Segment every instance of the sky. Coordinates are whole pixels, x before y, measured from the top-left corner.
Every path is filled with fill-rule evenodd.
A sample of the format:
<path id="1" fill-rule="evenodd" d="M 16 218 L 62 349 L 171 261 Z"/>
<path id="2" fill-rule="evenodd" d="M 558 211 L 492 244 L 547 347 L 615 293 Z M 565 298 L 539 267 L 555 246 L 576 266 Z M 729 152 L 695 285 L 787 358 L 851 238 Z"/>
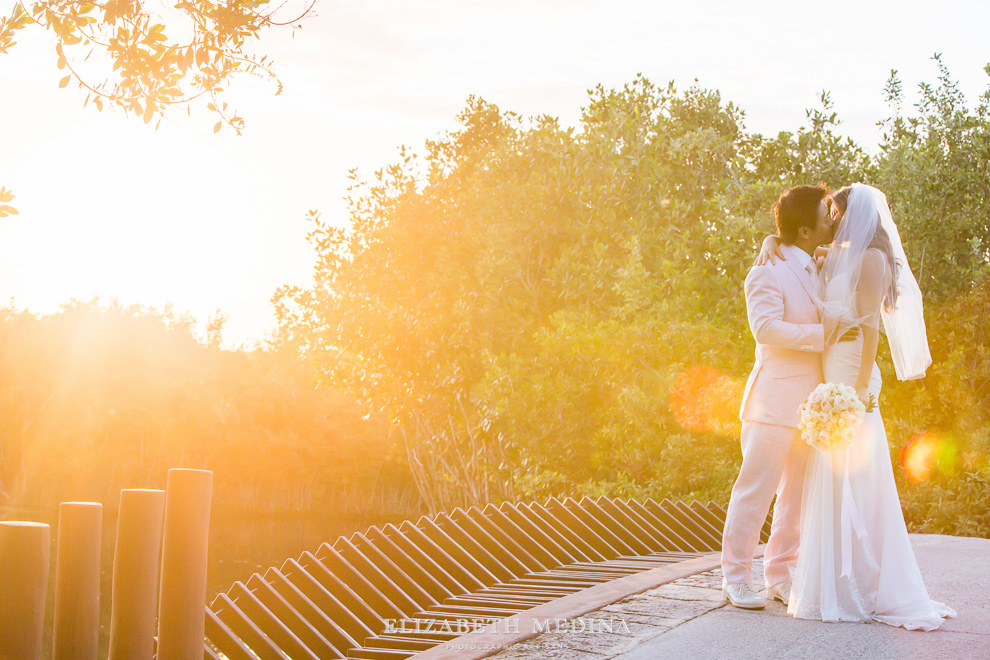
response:
<path id="1" fill-rule="evenodd" d="M 243 137 L 211 130 L 217 118 L 203 108 L 171 114 L 156 132 L 138 118 L 82 106 L 85 95 L 72 85 L 59 90 L 53 38 L 41 30 L 23 31 L 11 52 L 0 57 L 0 185 L 14 191 L 19 215 L 0 219 L 0 303 L 46 315 L 70 299 L 102 298 L 162 308 L 167 302 L 204 322 L 219 309 L 228 316 L 224 345 L 250 347 L 276 327 L 270 300 L 277 286 L 308 283 L 315 254 L 307 242 L 306 210 L 319 210 L 325 218 L 345 226 L 347 174 L 352 167 L 368 174 L 396 159 L 400 144 L 416 150 L 427 140 L 456 127 L 455 117 L 472 94 L 526 116 L 550 114 L 573 126 L 592 86 L 620 87 L 641 73 L 655 82 L 715 89 L 746 112 L 746 129 L 770 135 L 800 127 L 821 90 L 828 90 L 843 123 L 839 130 L 872 151 L 881 137 L 874 123 L 887 115 L 882 90 L 892 68 L 899 71 L 909 104 L 917 100 L 917 83 L 938 78 L 931 55 L 938 51 L 972 105 L 988 85 L 990 3 L 950 0 L 937 3 L 840 1 L 826 4 L 768 1 L 503 0 L 499 2 L 471 0 L 320 0 L 301 29 L 266 33 L 253 51 L 271 56 L 285 89 L 276 97 L 273 85 L 251 79 L 232 84 L 227 99 L 247 122 Z M 9 13 L 14 0 L 0 0 L 0 12 Z"/>

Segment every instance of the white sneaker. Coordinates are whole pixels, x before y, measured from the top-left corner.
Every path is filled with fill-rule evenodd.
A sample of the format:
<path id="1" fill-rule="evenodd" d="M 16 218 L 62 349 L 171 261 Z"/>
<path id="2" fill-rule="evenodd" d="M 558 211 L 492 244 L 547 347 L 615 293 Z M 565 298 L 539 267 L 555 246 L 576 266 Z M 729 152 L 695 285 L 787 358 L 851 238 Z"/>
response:
<path id="1" fill-rule="evenodd" d="M 729 603 L 738 608 L 747 609 L 763 609 L 765 606 L 765 600 L 758 594 L 747 584 L 724 584 L 722 591 L 724 597 Z"/>
<path id="2" fill-rule="evenodd" d="M 780 600 L 785 606 L 789 604 L 789 600 L 792 586 L 792 582 L 784 582 L 767 588 L 767 597 L 772 600 Z"/>

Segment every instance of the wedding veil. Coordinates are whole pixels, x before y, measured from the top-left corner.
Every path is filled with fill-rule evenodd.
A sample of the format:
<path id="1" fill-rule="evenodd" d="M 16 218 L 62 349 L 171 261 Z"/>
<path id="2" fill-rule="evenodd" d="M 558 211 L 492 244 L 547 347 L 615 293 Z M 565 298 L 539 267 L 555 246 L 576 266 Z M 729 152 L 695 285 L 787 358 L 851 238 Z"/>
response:
<path id="1" fill-rule="evenodd" d="M 826 343 L 833 343 L 852 327 L 866 326 L 878 329 L 879 322 L 872 310 L 860 311 L 857 301 L 866 287 L 887 287 L 888 282 L 860 282 L 865 255 L 880 227 L 886 232 L 896 267 L 893 274 L 896 300 L 888 292 L 881 307 L 880 314 L 888 340 L 898 380 L 908 380 L 922 378 L 932 362 L 927 340 L 921 292 L 908 264 L 899 235 L 884 194 L 876 188 L 858 183 L 852 185 L 845 210 L 836 233 L 833 246 L 823 264 L 821 281 Z M 888 266 L 886 279 L 891 277 Z"/>

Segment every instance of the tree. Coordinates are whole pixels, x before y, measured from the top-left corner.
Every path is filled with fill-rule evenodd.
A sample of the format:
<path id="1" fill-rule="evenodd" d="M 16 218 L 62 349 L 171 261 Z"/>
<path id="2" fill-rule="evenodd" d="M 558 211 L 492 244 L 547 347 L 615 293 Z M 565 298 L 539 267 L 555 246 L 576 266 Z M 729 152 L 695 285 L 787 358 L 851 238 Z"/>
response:
<path id="1" fill-rule="evenodd" d="M 974 110 L 970 109 L 938 53 L 933 56 L 939 72 L 938 84 L 923 83 L 919 87 L 920 99 L 915 106 L 917 112 L 912 116 L 903 113 L 904 96 L 897 72 L 893 70 L 885 91 L 893 114 L 879 123 L 885 131 L 878 164 L 878 182 L 890 199 L 892 211 L 903 236 L 907 256 L 928 302 L 940 301 L 965 291 L 990 273 L 990 133 L 990 90 L 983 94 Z M 985 71 L 990 75 L 990 64 Z"/>
<path id="2" fill-rule="evenodd" d="M 767 137 L 746 132 L 740 111 L 711 90 L 654 85 L 641 77 L 619 90 L 594 89 L 577 128 L 565 128 L 550 116 L 526 120 L 473 97 L 459 118 L 461 128 L 427 144 L 422 158 L 403 150 L 400 161 L 378 171 L 370 184 L 353 175 L 350 226 L 341 229 L 312 212 L 312 241 L 319 255 L 311 287 L 285 287 L 275 296 L 282 344 L 312 359 L 322 379 L 356 394 L 369 416 L 388 422 L 431 511 L 482 501 L 563 494 L 667 495 L 724 499 L 735 475 L 738 400 L 753 356 L 741 287 L 760 238 L 773 230 L 769 207 L 785 186 L 822 181 L 836 187 L 856 181 L 874 182 L 888 193 L 912 264 L 925 282 L 929 335 L 938 363 L 924 382 L 896 383 L 886 353 L 880 362 L 888 375 L 883 406 L 893 442 L 903 442 L 923 428 L 954 428 L 975 438 L 959 457 L 984 457 L 988 379 L 981 306 L 986 299 L 985 214 L 990 178 L 986 176 L 986 102 L 972 114 L 954 94 L 944 71 L 940 91 L 925 86 L 917 118 L 903 119 L 876 158 L 839 133 L 839 119 L 826 92 L 802 128 Z M 956 310 L 938 291 L 973 291 Z M 939 247 L 931 258 L 939 235 L 968 239 Z M 924 208 L 940 209 L 938 216 L 907 211 Z M 907 497 L 929 501 L 910 486 Z"/>
<path id="3" fill-rule="evenodd" d="M 129 114 L 141 117 L 146 124 L 157 118 L 155 129 L 168 109 L 183 105 L 190 114 L 193 102 L 200 102 L 218 117 L 214 132 L 227 125 L 240 136 L 245 121 L 222 99 L 226 85 L 238 75 L 247 75 L 270 80 L 280 94 L 282 86 L 267 56 L 253 56 L 247 49 L 265 29 L 285 26 L 300 27 L 299 22 L 311 13 L 315 0 L 295 15 L 286 16 L 285 4 L 266 0 L 180 0 L 171 8 L 153 8 L 138 0 L 40 0 L 29 5 L 19 0 L 11 16 L 0 18 L 0 55 L 14 46 L 17 34 L 26 29 L 44 29 L 53 35 L 57 67 L 67 73 L 58 84 L 64 88 L 74 81 L 78 88 L 86 92 L 84 106 L 91 102 L 98 111 L 113 105 Z M 16 213 L 12 193 L 0 187 L 0 218 Z"/>
<path id="4" fill-rule="evenodd" d="M 362 512 L 415 499 L 414 488 L 398 462 L 385 451 L 383 431 L 364 421 L 351 400 L 330 388 L 314 389 L 312 375 L 294 354 L 269 350 L 225 351 L 218 347 L 224 315 L 214 315 L 205 329 L 205 342 L 197 339 L 193 318 L 166 310 L 73 301 L 56 314 L 42 316 L 0 307 L 0 418 L 0 505 L 10 502 L 53 509 L 60 500 L 91 499 L 113 505 L 121 487 L 160 484 L 170 466 L 216 467 L 217 511 L 223 515 L 264 512 L 313 517 Z M 413 511 L 392 509 L 377 513 L 402 516 Z"/>
<path id="5" fill-rule="evenodd" d="M 8 204 L 15 198 L 12 192 L 0 187 L 0 218 L 18 214 L 18 212 L 14 207 Z"/>
<path id="6" fill-rule="evenodd" d="M 220 98 L 228 81 L 241 73 L 274 81 L 277 95 L 282 88 L 267 56 L 256 57 L 246 50 L 264 29 L 298 24 L 312 9 L 314 0 L 296 16 L 283 20 L 277 16 L 286 5 L 268 0 L 181 0 L 163 14 L 138 0 L 107 0 L 103 3 L 86 0 L 40 0 L 28 6 L 19 1 L 10 17 L 0 18 L 0 55 L 10 49 L 18 32 L 32 27 L 46 29 L 55 39 L 56 65 L 67 72 L 59 87 L 65 87 L 74 80 L 99 110 L 111 103 L 127 113 L 142 117 L 147 124 L 170 108 L 203 99 L 208 109 L 220 116 L 215 131 L 225 123 L 239 133 L 245 123 Z M 87 62 L 97 52 L 97 64 Z"/>
<path id="7" fill-rule="evenodd" d="M 859 151 L 838 149 L 828 122 L 774 142 L 744 133 L 741 111 L 712 91 L 694 87 L 682 92 L 639 78 L 621 90 L 594 89 L 577 129 L 564 128 L 547 116 L 528 121 L 476 98 L 469 100 L 460 129 L 427 144 L 423 159 L 407 153 L 365 185 L 355 177 L 349 229 L 335 227 L 314 214 L 311 238 L 319 255 L 312 288 L 285 288 L 275 296 L 283 341 L 316 360 L 323 379 L 357 393 L 369 411 L 389 421 L 431 510 L 480 501 L 592 489 L 599 483 L 651 483 L 674 458 L 656 438 L 685 433 L 668 401 L 681 371 L 713 364 L 737 377 L 747 368 L 749 335 L 740 290 L 757 238 L 768 231 L 769 192 L 794 175 L 790 161 L 782 174 L 769 155 L 808 159 L 826 147 L 836 152 L 838 172 L 857 171 Z M 721 394 L 719 415 L 731 420 L 731 388 L 712 378 Z"/>

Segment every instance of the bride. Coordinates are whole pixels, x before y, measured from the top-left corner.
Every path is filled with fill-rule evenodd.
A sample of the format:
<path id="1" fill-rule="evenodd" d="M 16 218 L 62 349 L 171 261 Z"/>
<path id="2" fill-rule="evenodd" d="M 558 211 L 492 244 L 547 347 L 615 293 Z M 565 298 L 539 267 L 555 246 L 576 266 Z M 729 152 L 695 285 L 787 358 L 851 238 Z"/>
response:
<path id="1" fill-rule="evenodd" d="M 827 347 L 823 355 L 824 381 L 853 386 L 868 409 L 856 440 L 847 448 L 830 451 L 814 450 L 808 464 L 803 497 L 799 555 L 787 612 L 797 618 L 827 621 L 876 621 L 913 630 L 934 630 L 956 613 L 944 604 L 930 600 L 913 552 L 899 502 L 882 416 L 875 406 L 881 390 L 880 371 L 875 363 L 882 320 L 899 380 L 922 378 L 931 362 L 923 316 L 921 293 L 909 267 L 884 194 L 871 186 L 856 183 L 836 191 L 829 200 L 830 212 L 837 227 L 834 242 L 824 261 L 819 278 Z M 854 341 L 836 342 L 851 327 L 861 327 L 860 337 Z"/>

